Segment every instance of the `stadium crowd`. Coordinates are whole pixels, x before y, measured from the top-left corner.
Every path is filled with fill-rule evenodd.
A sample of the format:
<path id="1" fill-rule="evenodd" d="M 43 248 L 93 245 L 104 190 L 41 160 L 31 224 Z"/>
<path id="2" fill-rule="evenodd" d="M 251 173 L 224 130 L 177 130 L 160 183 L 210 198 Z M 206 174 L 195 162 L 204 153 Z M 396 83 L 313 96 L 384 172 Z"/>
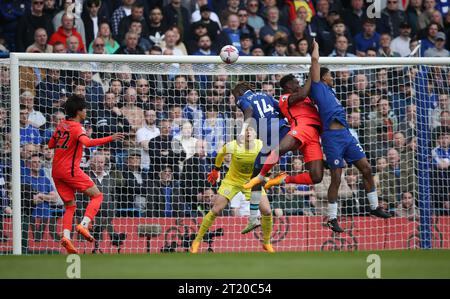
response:
<path id="1" fill-rule="evenodd" d="M 90 118 L 84 124 L 88 135 L 93 139 L 124 131 L 128 139 L 104 147 L 86 148 L 82 166 L 105 195 L 98 223 L 111 234 L 115 234 L 110 222 L 113 217 L 196 217 L 208 210 L 217 189 L 206 182 L 216 153 L 225 142 L 235 138 L 243 116 L 230 92 L 234 83 L 243 78 L 256 84 L 255 88 L 279 98 L 279 75 L 264 74 L 251 76 L 204 75 L 146 74 L 132 73 L 126 66 L 115 73 L 93 71 L 88 67 L 83 71 L 21 67 L 20 123 L 24 233 L 30 224 L 34 238 L 39 241 L 47 225 L 56 240 L 56 223 L 64 208 L 51 180 L 52 151 L 46 145 L 56 126 L 65 117 L 63 103 L 71 93 L 83 96 L 89 104 Z M 23 52 L 167 55 L 216 55 L 223 45 L 232 44 L 239 49 L 240 55 L 307 56 L 313 37 L 319 42 L 322 56 L 370 56 L 393 57 L 408 56 L 420 41 L 420 50 L 414 55 L 448 57 L 450 25 L 449 3 L 441 0 L 381 1 L 383 9 L 379 19 L 368 18 L 363 0 L 342 1 L 338 0 L 300 1 L 250 0 L 144 1 L 128 0 L 118 1 L 32 0 L 28 1 L 3 1 L 0 5 L 0 52 L 3 57 L 14 51 Z M 361 143 L 372 163 L 382 204 L 393 215 L 417 220 L 417 127 L 415 90 L 411 86 L 420 72 L 418 67 L 334 71 L 337 96 L 346 108 L 352 133 Z M 427 70 L 427 86 L 421 86 L 430 103 L 429 130 L 432 142 L 429 163 L 431 172 L 433 212 L 437 215 L 450 215 L 450 102 L 448 94 L 450 86 L 450 70 L 443 67 Z M 330 178 L 326 171 L 323 182 L 314 186 L 289 185 L 272 190 L 270 197 L 275 215 L 324 215 Z M 4 64 L 0 69 L 0 147 L 3 151 L 0 163 L 0 225 L 11 212 L 8 188 L 10 173 L 9 70 Z M 361 175 L 349 166 L 344 173 L 340 191 L 341 215 L 367 215 L 368 204 L 363 191 Z M 298 153 L 290 153 L 280 161 L 279 169 L 295 173 L 303 171 L 304 163 Z M 241 196 L 234 198 L 225 215 L 248 215 L 248 202 Z M 77 202 L 81 209 L 89 200 L 80 195 Z M 227 156 L 221 174 L 226 173 L 231 159 Z M 73 15 L 66 11 L 73 3 L 76 9 Z M 7 238 L 0 227 L 0 241 Z"/>

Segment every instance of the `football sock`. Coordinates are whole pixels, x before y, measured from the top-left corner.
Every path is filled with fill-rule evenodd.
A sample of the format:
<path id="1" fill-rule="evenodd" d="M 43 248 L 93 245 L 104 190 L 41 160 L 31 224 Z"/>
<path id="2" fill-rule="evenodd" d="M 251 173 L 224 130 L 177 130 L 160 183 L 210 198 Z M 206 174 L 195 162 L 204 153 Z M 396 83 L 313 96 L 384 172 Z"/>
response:
<path id="1" fill-rule="evenodd" d="M 287 176 L 284 181 L 285 181 L 286 184 L 292 183 L 296 184 L 309 185 L 313 185 L 313 181 L 312 180 L 309 172 L 304 172 L 294 176 Z"/>
<path id="2" fill-rule="evenodd" d="M 262 192 L 260 191 L 253 191 L 251 192 L 250 207 L 250 212 L 249 223 L 254 223 L 257 221 L 259 208 L 259 204 L 261 200 Z"/>
<path id="3" fill-rule="evenodd" d="M 270 244 L 270 239 L 272 231 L 273 221 L 272 215 L 262 215 L 261 220 L 261 226 L 263 234 L 263 244 Z"/>
<path id="4" fill-rule="evenodd" d="M 208 230 L 212 225 L 213 224 L 215 219 L 217 216 L 213 213 L 210 210 L 205 217 L 203 219 L 198 232 L 197 231 L 197 235 L 194 241 L 201 242 L 204 236 Z"/>
<path id="5" fill-rule="evenodd" d="M 73 217 L 76 209 L 76 205 L 71 205 L 73 206 L 67 206 L 65 207 L 65 211 L 63 217 L 63 236 L 69 239 L 70 239 L 70 234 L 72 230 L 73 221 Z"/>
<path id="6" fill-rule="evenodd" d="M 378 199 L 377 192 L 378 191 L 374 190 L 368 193 L 367 194 L 368 199 L 369 201 L 370 207 L 373 211 L 374 210 L 378 207 Z"/>
<path id="7" fill-rule="evenodd" d="M 272 168 L 272 167 L 278 163 L 279 157 L 278 153 L 274 151 L 271 151 L 267 159 L 260 172 L 260 175 L 264 177 Z"/>
<path id="8" fill-rule="evenodd" d="M 88 227 L 89 222 L 93 220 L 98 212 L 100 208 L 101 204 L 103 200 L 103 195 L 104 194 L 100 193 L 98 195 L 91 197 L 91 200 L 88 205 L 86 209 L 85 216 L 81 224 L 86 228 Z"/>
<path id="9" fill-rule="evenodd" d="M 338 206 L 337 202 L 333 203 L 328 203 L 328 214 L 329 220 L 335 219 L 337 218 L 337 214 Z"/>

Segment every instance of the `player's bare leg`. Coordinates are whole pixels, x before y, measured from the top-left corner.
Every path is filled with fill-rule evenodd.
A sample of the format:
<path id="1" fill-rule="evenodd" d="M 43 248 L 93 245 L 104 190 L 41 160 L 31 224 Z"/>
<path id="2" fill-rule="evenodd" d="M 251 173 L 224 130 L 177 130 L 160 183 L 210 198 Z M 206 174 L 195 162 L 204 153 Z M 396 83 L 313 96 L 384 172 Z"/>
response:
<path id="1" fill-rule="evenodd" d="M 63 236 L 61 239 L 61 245 L 66 249 L 67 253 L 72 254 L 77 254 L 78 252 L 71 240 L 71 234 L 73 222 L 73 217 L 76 209 L 76 205 L 74 200 L 70 200 L 72 201 L 65 202 L 65 210 L 63 218 Z"/>
<path id="2" fill-rule="evenodd" d="M 103 199 L 103 194 L 101 193 L 96 185 L 95 185 L 82 192 L 91 198 L 91 199 L 86 209 L 85 215 L 81 223 L 76 226 L 76 231 L 84 237 L 87 241 L 92 242 L 96 239 L 92 236 L 89 231 L 89 224 L 92 222 L 99 210 Z"/>
<path id="3" fill-rule="evenodd" d="M 323 171 L 324 167 L 323 160 L 314 160 L 304 164 L 307 171 L 296 175 L 290 176 L 285 173 L 282 173 L 273 178 L 268 180 L 264 187 L 266 190 L 278 185 L 289 184 L 291 183 L 294 184 L 310 185 L 317 184 L 321 182 L 323 178 Z"/>
<path id="4" fill-rule="evenodd" d="M 369 201 L 371 212 L 370 210 L 370 214 L 382 218 L 390 218 L 391 216 L 379 206 L 378 202 L 378 198 L 375 184 L 372 173 L 370 164 L 366 158 L 363 158 L 354 163 L 354 164 L 361 173 L 363 177 L 363 181 L 365 190 Z"/>
<path id="5" fill-rule="evenodd" d="M 295 138 L 290 135 L 285 135 L 281 141 L 278 147 L 271 151 L 262 169 L 258 175 L 242 186 L 246 189 L 250 189 L 259 184 L 266 182 L 266 175 L 272 168 L 274 166 L 278 163 L 280 157 L 287 153 L 287 152 L 297 150 L 301 144 L 300 140 Z"/>
<path id="6" fill-rule="evenodd" d="M 328 218 L 327 225 L 329 228 L 335 232 L 341 233 L 345 231 L 339 226 L 337 219 L 338 207 L 337 198 L 338 200 L 338 193 L 341 182 L 342 168 L 331 169 L 331 181 L 330 185 L 328 189 L 328 205 L 327 214 Z"/>
<path id="7" fill-rule="evenodd" d="M 196 236 L 195 240 L 192 242 L 191 247 L 189 251 L 194 254 L 198 252 L 199 248 L 204 236 L 208 230 L 212 225 L 217 217 L 225 208 L 228 204 L 228 199 L 218 194 L 215 197 L 214 204 L 210 211 L 204 217 L 201 224 Z"/>
<path id="8" fill-rule="evenodd" d="M 272 210 L 271 210 L 269 201 L 266 195 L 262 196 L 261 201 L 259 207 L 262 216 L 261 219 L 261 223 L 263 234 L 263 249 L 269 253 L 273 253 L 275 252 L 272 246 L 270 238 L 271 238 L 272 229 L 273 225 Z"/>

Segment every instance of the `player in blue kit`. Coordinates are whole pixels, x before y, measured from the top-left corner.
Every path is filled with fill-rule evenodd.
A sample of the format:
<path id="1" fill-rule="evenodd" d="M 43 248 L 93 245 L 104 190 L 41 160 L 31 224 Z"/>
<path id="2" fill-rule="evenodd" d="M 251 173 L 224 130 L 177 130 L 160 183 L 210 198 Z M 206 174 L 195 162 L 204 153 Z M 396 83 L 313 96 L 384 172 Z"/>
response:
<path id="1" fill-rule="evenodd" d="M 232 92 L 236 100 L 236 104 L 244 115 L 244 124 L 240 135 L 243 136 L 246 129 L 250 126 L 256 130 L 258 138 L 263 142 L 263 147 L 255 161 L 254 169 L 252 177 L 258 175 L 261 170 L 265 160 L 270 153 L 279 143 L 282 138 L 289 132 L 290 128 L 288 123 L 283 117 L 278 104 L 278 101 L 268 94 L 260 92 L 255 92 L 253 87 L 249 82 L 241 81 L 234 88 Z M 258 216 L 259 205 L 261 201 L 263 184 L 257 184 L 252 189 L 250 204 L 250 215 L 248 224 L 241 233 L 245 234 L 260 226 L 260 222 Z"/>
<path id="2" fill-rule="evenodd" d="M 364 186 L 367 194 L 371 209 L 370 214 L 381 218 L 388 218 L 391 216 L 383 210 L 378 204 L 378 198 L 374 180 L 372 174 L 371 167 L 367 159 L 363 149 L 357 140 L 351 135 L 346 119 L 346 114 L 344 109 L 337 97 L 333 89 L 333 78 L 329 69 L 324 67 L 321 68 L 318 61 L 319 57 L 319 46 L 315 40 L 311 57 L 311 71 L 312 81 L 310 97 L 318 107 L 319 113 L 323 126 L 323 131 L 321 135 L 322 145 L 326 159 L 331 171 L 331 182 L 328 191 L 328 220 L 327 224 L 334 232 L 343 232 L 337 221 L 337 217 L 338 203 L 337 205 L 338 192 L 341 181 L 342 170 L 344 167 L 344 160 L 349 164 L 354 164 L 363 175 Z"/>

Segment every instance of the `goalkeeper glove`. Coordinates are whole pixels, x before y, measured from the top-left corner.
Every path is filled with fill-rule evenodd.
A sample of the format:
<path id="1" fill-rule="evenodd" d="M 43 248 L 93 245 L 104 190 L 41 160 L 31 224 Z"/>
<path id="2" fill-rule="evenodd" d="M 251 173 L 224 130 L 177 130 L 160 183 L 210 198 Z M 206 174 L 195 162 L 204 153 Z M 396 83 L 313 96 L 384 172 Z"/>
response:
<path id="1" fill-rule="evenodd" d="M 208 175 L 208 182 L 212 184 L 213 185 L 215 185 L 217 180 L 218 180 L 220 176 L 220 172 L 219 168 L 218 168 L 214 166 L 214 167 Z"/>

